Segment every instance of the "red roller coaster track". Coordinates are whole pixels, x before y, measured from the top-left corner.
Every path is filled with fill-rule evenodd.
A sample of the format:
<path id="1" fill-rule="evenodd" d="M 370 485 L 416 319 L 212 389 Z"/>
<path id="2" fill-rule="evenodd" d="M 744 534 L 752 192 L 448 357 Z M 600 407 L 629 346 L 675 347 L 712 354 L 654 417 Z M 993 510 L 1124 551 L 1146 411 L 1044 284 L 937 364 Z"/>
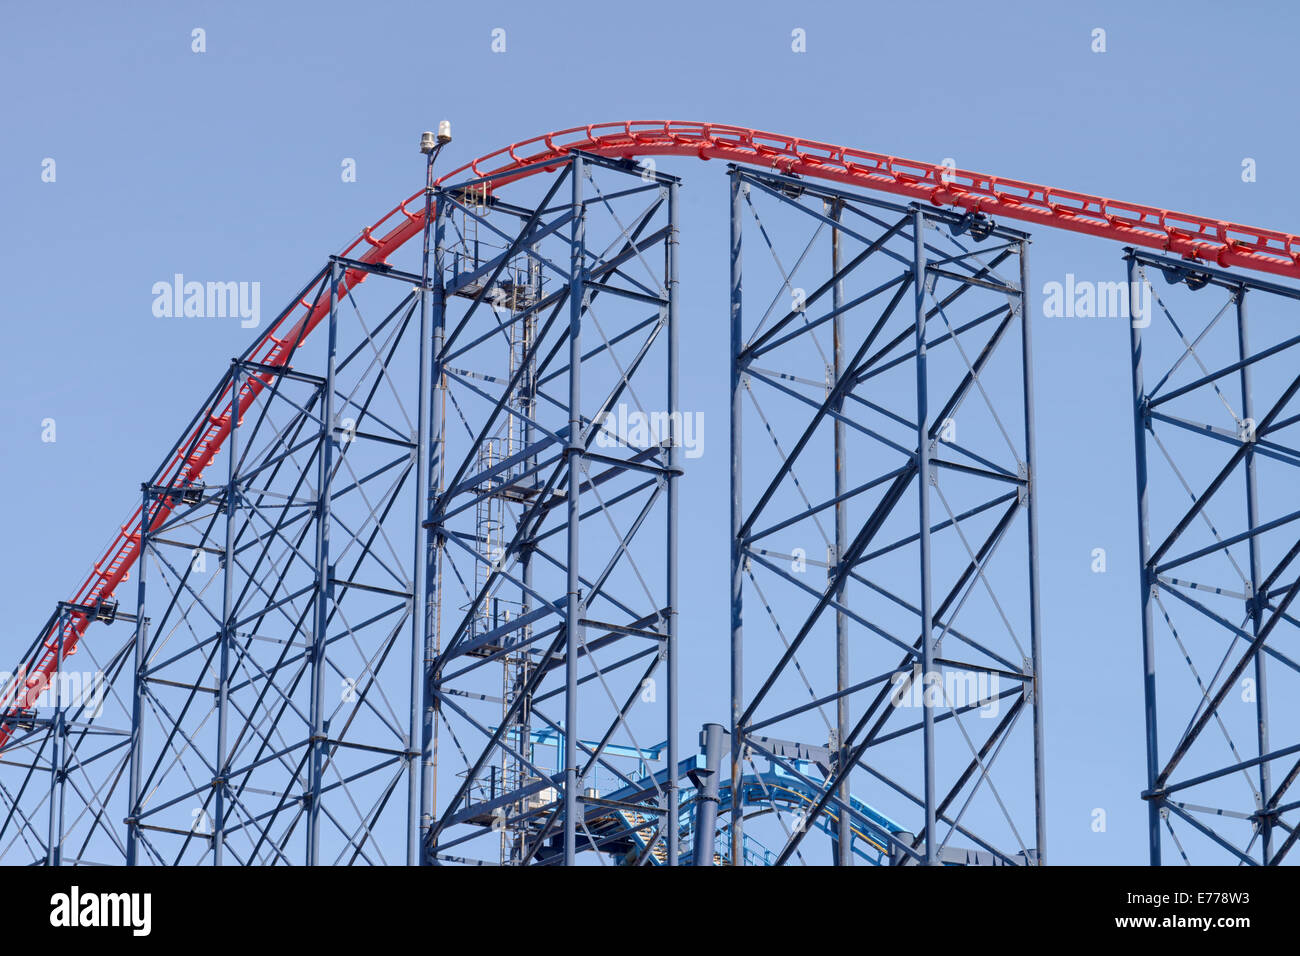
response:
<path id="1" fill-rule="evenodd" d="M 535 137 L 492 152 L 440 177 L 439 183 L 468 174 L 479 177 L 502 176 L 495 185 L 547 170 L 546 162 L 576 149 L 608 157 L 683 156 L 734 161 L 905 196 L 910 199 L 1092 235 L 1180 255 L 1188 259 L 1300 278 L 1300 236 L 866 151 L 728 125 L 681 121 L 634 121 L 577 127 Z M 142 522 L 147 519 L 152 530 L 167 519 L 184 486 L 198 482 L 230 432 L 231 410 L 202 422 L 160 474 L 159 486 L 178 488 L 177 498 L 161 498 L 147 517 L 137 508 L 69 603 L 93 609 L 111 597 L 137 559 Z M 70 657 L 92 618 L 77 610 L 61 625 L 57 619 L 0 700 L 5 722 L 0 725 L 0 749 L 10 740 L 13 717 L 32 706 L 57 668 L 59 644 Z M 423 228 L 423 190 L 396 206 L 345 248 L 344 256 L 365 245 L 360 261 L 379 264 Z M 304 298 L 267 331 L 253 360 L 273 368 L 286 363 L 295 346 L 329 313 L 328 300 L 310 304 Z M 272 378 L 270 373 L 248 378 L 233 403 L 227 390 L 211 407 L 236 404 L 241 417 Z M 343 277 L 344 290 L 364 280 L 365 272 L 350 269 Z"/>

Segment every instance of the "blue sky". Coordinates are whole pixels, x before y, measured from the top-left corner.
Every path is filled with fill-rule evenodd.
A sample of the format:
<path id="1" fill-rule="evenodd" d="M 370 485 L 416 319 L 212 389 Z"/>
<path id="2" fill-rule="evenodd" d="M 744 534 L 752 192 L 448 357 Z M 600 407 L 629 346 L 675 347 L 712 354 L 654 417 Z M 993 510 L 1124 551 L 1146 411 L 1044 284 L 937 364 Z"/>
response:
<path id="1" fill-rule="evenodd" d="M 510 142 L 569 125 L 623 119 L 703 119 L 779 131 L 1038 182 L 1292 231 L 1300 224 L 1300 201 L 1293 187 L 1298 135 L 1275 103 L 1293 84 L 1294 7 L 1280 3 L 910 4 L 753 3 L 740 7 L 666 1 L 653 4 L 219 3 L 5 4 L 0 71 L 8 96 L 0 164 L 0 203 L 6 222 L 0 445 L 4 450 L 0 578 L 6 615 L 0 650 L 16 655 L 59 598 L 76 586 L 211 383 L 255 333 L 231 320 L 174 321 L 153 316 L 151 286 L 176 274 L 260 282 L 267 317 L 334 251 L 420 185 L 419 133 L 450 117 L 456 137 L 447 157 L 456 164 Z M 1056 862 L 1144 862 L 1143 767 L 1127 327 L 1118 320 L 1040 320 L 1036 337 L 1050 824 Z M 704 409 L 714 453 L 686 494 L 685 508 L 708 509 L 725 500 L 726 374 L 715 358 L 725 346 L 725 181 L 719 165 L 662 162 L 683 177 L 685 321 L 699 340 L 686 346 L 684 406 Z M 1038 229 L 1032 271 L 1039 283 L 1073 272 L 1102 280 L 1123 278 L 1118 244 Z M 726 567 L 693 557 L 683 609 L 704 636 L 724 634 L 727 613 L 712 600 Z M 721 674 L 715 699 L 688 699 L 681 726 L 726 716 Z M 1095 547 L 1109 552 L 1108 573 L 1090 572 Z M 807 53 L 790 51 L 792 29 L 806 30 Z M 1092 832 L 1091 811 L 1108 810 L 1108 831 Z M 190 52 L 193 28 L 206 30 L 206 53 Z M 57 420 L 57 442 L 40 441 L 44 418 Z M 491 52 L 492 29 L 506 30 L 506 53 Z M 1091 32 L 1106 29 L 1107 52 L 1091 52 Z M 1243 158 L 1257 161 L 1257 182 L 1242 182 Z M 341 181 L 343 159 L 356 159 L 356 182 Z M 43 159 L 56 160 L 56 182 L 41 181 Z"/>

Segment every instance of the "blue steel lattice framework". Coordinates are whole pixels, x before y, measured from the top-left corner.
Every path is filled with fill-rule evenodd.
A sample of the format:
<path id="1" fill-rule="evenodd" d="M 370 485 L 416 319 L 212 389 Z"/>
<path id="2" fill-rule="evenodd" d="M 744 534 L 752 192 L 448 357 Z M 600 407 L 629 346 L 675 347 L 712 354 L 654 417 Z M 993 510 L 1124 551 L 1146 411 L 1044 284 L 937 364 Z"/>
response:
<path id="1" fill-rule="evenodd" d="M 80 648 L 97 683 L 28 725 L 14 744 L 30 761 L 6 760 L 0 855 L 16 863 L 25 853 L 52 863 L 185 864 L 398 863 L 419 752 L 412 748 L 414 602 L 412 565 L 420 508 L 413 488 L 418 454 L 418 275 L 333 257 L 286 309 L 328 302 L 326 325 L 314 338 L 286 343 L 290 357 L 283 367 L 252 360 L 260 341 L 234 361 L 189 425 L 228 418 L 234 427 L 201 483 L 159 485 L 160 468 L 143 487 L 141 559 L 136 568 L 137 614 L 98 609 L 113 626 Z M 342 276 L 369 271 L 373 281 L 344 290 Z M 44 773 L 54 782 L 46 799 L 31 784 Z M 177 445 L 163 462 L 194 450 Z M 48 833 L 34 826 L 48 808 Z M 255 403 L 249 387 L 254 378 L 261 386 Z"/>
<path id="2" fill-rule="evenodd" d="M 677 488 L 682 466 L 677 360 L 677 180 L 627 163 L 574 151 L 529 169 L 435 189 L 430 168 L 422 256 L 404 268 L 334 256 L 217 384 L 143 491 L 135 585 L 93 606 L 60 602 L 4 688 L 6 701 L 44 659 L 57 663 L 53 691 L 7 715 L 0 773 L 0 861 L 43 864 L 573 862 L 583 850 L 635 865 L 694 862 L 1042 863 L 1045 858 L 1041 650 L 1026 236 L 976 215 L 882 202 L 778 173 L 732 168 L 732 709 L 730 729 L 708 725 L 701 755 L 681 759 L 676 722 Z M 1283 863 L 1298 840 L 1300 745 L 1274 735 L 1300 718 L 1293 602 L 1300 589 L 1295 505 L 1295 288 L 1133 250 L 1128 255 L 1146 719 L 1150 859 Z M 205 461 L 207 425 L 234 424 L 200 483 L 176 484 L 166 463 Z M 310 340 L 280 341 L 300 307 L 325 303 L 326 323 Z M 78 618 L 95 621 L 95 639 L 63 647 Z M 284 366 L 255 361 L 269 340 L 288 350 Z M 1119 281 L 1097 291 L 1124 301 Z"/>
<path id="3" fill-rule="evenodd" d="M 1295 493 L 1300 456 L 1293 434 L 1300 418 L 1294 398 L 1300 390 L 1295 319 L 1300 289 L 1128 249 L 1126 288 L 1131 331 L 1147 755 L 1148 832 L 1151 862 L 1279 864 L 1300 838 L 1294 782 L 1300 775 L 1300 748 L 1293 730 L 1273 740 L 1274 729 L 1294 727 L 1298 714 L 1295 598 L 1300 591 Z"/>
<path id="4" fill-rule="evenodd" d="M 403 825 L 405 793 L 416 766 L 410 738 L 414 528 L 418 432 L 415 379 L 419 347 L 418 276 L 387 269 L 387 276 L 340 294 L 343 271 L 368 266 L 335 257 L 308 295 L 329 298 L 328 326 L 282 369 L 235 361 L 227 382 L 235 425 L 224 449 L 225 483 L 191 490 L 191 503 L 144 536 L 138 612 L 151 620 L 138 629 L 135 746 L 129 777 L 128 861 L 167 863 L 401 863 L 400 844 L 381 836 Z M 253 374 L 270 377 L 269 387 L 241 418 L 236 400 Z M 146 506 L 174 489 L 145 487 Z M 372 310 L 394 287 L 398 303 Z"/>
<path id="5" fill-rule="evenodd" d="M 190 424 L 227 419 L 236 424 L 199 485 L 144 484 L 136 615 L 113 606 L 85 609 L 110 626 L 80 648 L 89 681 L 17 720 L 0 777 L 0 853 L 6 861 L 47 863 L 230 864 L 461 862 L 558 863 L 591 849 L 631 864 L 677 864 L 694 815 L 680 806 L 676 714 L 677 479 L 682 472 L 676 369 L 677 179 L 622 163 L 575 153 L 544 176 L 513 185 L 479 180 L 429 191 L 431 245 L 406 269 L 333 257 L 286 309 L 328 302 L 327 326 L 295 343 L 284 367 L 236 358 Z M 516 203 L 543 183 L 531 206 Z"/>
<path id="6" fill-rule="evenodd" d="M 677 180 L 647 169 L 577 153 L 554 165 L 548 187 L 526 205 L 500 183 L 481 179 L 437 189 L 432 275 L 434 355 L 427 563 L 426 660 L 421 840 L 425 862 L 573 863 L 581 851 L 596 851 L 630 863 L 677 864 L 681 846 L 675 689 L 677 481 L 681 473 L 677 368 Z"/>
<path id="7" fill-rule="evenodd" d="M 578 153 L 549 163 L 550 176 L 430 187 L 428 231 L 420 260 L 401 268 L 333 257 L 293 304 L 329 303 L 327 325 L 276 367 L 238 358 L 193 419 L 237 422 L 201 486 L 144 485 L 145 516 L 167 501 L 165 521 L 144 521 L 135 616 L 111 606 L 83 610 L 112 625 L 81 648 L 105 693 L 29 714 L 2 763 L 0 848 L 6 859 L 46 862 L 216 863 L 573 862 L 586 850 L 632 864 L 814 861 L 807 834 L 825 835 L 835 862 L 1036 863 L 1043 853 L 1041 699 L 1027 325 L 1022 314 L 1026 237 L 980 218 L 883 203 L 774 174 L 733 170 L 733 323 L 738 342 L 734 399 L 754 402 L 752 419 L 735 410 L 734 719 L 730 743 L 711 727 L 705 755 L 681 759 L 676 722 L 677 483 L 683 470 L 677 368 L 677 180 L 649 169 Z M 740 237 L 746 214 L 775 265 L 773 286 L 751 256 L 749 329 L 742 323 Z M 773 630 L 744 640 L 741 585 Z M 781 247 L 803 229 L 814 237 L 791 256 Z M 731 751 L 730 772 L 714 773 L 718 753 Z M 760 440 L 740 443 L 747 420 Z M 779 432 L 806 419 L 787 443 Z"/>
<path id="8" fill-rule="evenodd" d="M 813 796 L 792 806 L 784 793 L 760 787 L 728 823 L 732 863 L 743 863 L 758 826 L 775 862 L 1040 863 L 1045 853 L 1041 661 L 1036 544 L 1030 331 L 1022 290 L 1027 287 L 1027 236 L 980 217 L 885 203 L 780 174 L 733 168 L 731 175 L 732 347 L 732 698 L 730 791 L 741 792 L 747 778 L 777 770 Z M 827 834 L 824 856 L 813 847 L 812 832 Z"/>

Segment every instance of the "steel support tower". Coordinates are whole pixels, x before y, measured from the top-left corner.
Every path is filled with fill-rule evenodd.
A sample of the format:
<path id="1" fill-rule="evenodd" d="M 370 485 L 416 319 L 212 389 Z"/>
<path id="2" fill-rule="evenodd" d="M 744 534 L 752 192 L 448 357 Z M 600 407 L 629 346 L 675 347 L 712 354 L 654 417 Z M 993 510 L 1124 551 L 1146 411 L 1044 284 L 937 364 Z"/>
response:
<path id="1" fill-rule="evenodd" d="M 733 167 L 731 172 L 732 498 L 732 789 L 756 766 L 774 767 L 813 786 L 817 799 L 791 810 L 773 793 L 729 820 L 732 863 L 743 863 L 750 827 L 744 815 L 765 815 L 763 842 L 780 849 L 775 862 L 935 862 L 1038 863 L 1044 855 L 1043 749 L 1029 316 L 1026 307 L 1028 237 L 978 216 L 887 203 L 792 176 Z M 875 812 L 852 797 L 855 792 L 904 826 L 881 843 Z M 821 854 L 806 837 L 815 829 L 829 830 L 829 849 Z"/>
<path id="2" fill-rule="evenodd" d="M 1042 660 L 1027 235 L 1004 225 L 1013 220 L 1132 244 L 1128 280 L 1109 290 L 1130 314 L 1141 578 L 1148 800 L 1151 861 L 1284 862 L 1297 839 L 1297 692 L 1295 482 L 1295 289 L 1238 270 L 1300 276 L 1300 236 L 723 123 L 649 121 L 578 126 L 509 145 L 434 180 L 433 157 L 450 136 L 427 134 L 427 184 L 326 262 L 209 393 L 78 591 L 57 606 L 0 686 L 0 862 L 32 864 L 571 864 L 582 858 L 629 864 L 1039 864 L 1046 861 Z M 730 721 L 710 724 L 685 756 L 677 723 L 679 483 L 685 471 L 678 363 L 678 180 L 636 161 L 653 155 L 729 162 L 731 384 Z"/>
<path id="3" fill-rule="evenodd" d="M 677 364 L 677 179 L 652 171 L 577 152 L 554 166 L 544 189 L 526 205 L 490 177 L 438 189 L 433 274 L 434 381 L 427 544 L 428 593 L 422 843 L 428 861 L 572 864 L 581 850 L 616 851 L 675 865 L 680 851 L 677 773 L 648 773 L 656 759 L 677 768 L 676 690 L 678 481 L 682 473 Z"/>
<path id="4" fill-rule="evenodd" d="M 7 702 L 26 696 L 33 706 L 15 709 L 0 773 L 0 852 L 8 862 L 156 864 L 380 864 L 451 861 L 570 863 L 587 848 L 674 864 L 680 855 L 676 725 L 677 481 L 682 473 L 676 367 L 677 179 L 575 152 L 526 207 L 528 185 L 480 179 L 428 190 L 430 242 L 410 269 L 335 255 L 245 355 L 235 360 L 142 492 L 141 510 L 119 537 L 136 550 L 134 615 L 111 603 L 61 603 L 5 688 Z M 72 670 L 64 644 L 79 615 L 112 625 L 78 648 L 86 674 Z M 43 697 L 32 678 L 47 653 L 57 654 L 56 678 Z"/>
<path id="5" fill-rule="evenodd" d="M 1147 759 L 1150 862 L 1278 864 L 1300 839 L 1295 782 L 1300 775 L 1300 749 L 1293 730 L 1273 739 L 1273 728 L 1295 728 L 1298 711 L 1295 598 L 1300 591 L 1296 496 L 1300 450 L 1296 442 L 1299 342 L 1295 322 L 1300 289 L 1130 248 L 1126 258 L 1132 357 Z"/>
<path id="6" fill-rule="evenodd" d="M 28 761 L 4 761 L 6 816 L 0 826 L 7 860 L 38 849 L 32 827 L 44 801 L 30 802 L 30 787 L 44 773 L 53 778 L 45 853 L 64 862 L 149 864 L 400 863 L 404 804 L 419 753 L 411 748 L 413 565 L 418 518 L 414 481 L 420 449 L 415 381 L 420 339 L 418 276 L 333 256 L 257 343 L 231 365 L 158 470 L 144 483 L 135 543 L 136 614 L 96 611 L 113 622 L 106 635 L 78 647 L 88 673 L 99 675 L 97 693 L 26 727 L 11 741 L 9 754 L 30 754 Z M 300 307 L 320 311 L 322 330 L 315 337 L 284 319 Z M 380 273 L 363 287 L 357 276 Z M 202 478 L 189 465 L 203 460 Z"/>

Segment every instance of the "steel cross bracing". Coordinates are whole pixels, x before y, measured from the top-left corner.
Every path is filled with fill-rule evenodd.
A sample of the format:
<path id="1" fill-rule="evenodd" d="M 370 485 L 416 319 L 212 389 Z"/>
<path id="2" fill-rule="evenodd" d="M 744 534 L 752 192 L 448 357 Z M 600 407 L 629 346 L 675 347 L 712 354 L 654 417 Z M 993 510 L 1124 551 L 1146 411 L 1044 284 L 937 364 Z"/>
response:
<path id="1" fill-rule="evenodd" d="M 979 540 L 975 526 L 996 512 L 968 503 L 955 486 L 1000 481 L 1015 488 L 1015 513 L 1032 529 L 1034 510 L 1029 381 L 982 368 L 1010 351 L 1006 343 L 989 355 L 956 347 L 1003 324 L 984 314 L 928 342 L 934 354 L 899 361 L 872 354 L 887 369 L 844 377 L 862 359 L 854 350 L 853 311 L 897 289 L 857 302 L 849 286 L 868 261 L 893 261 L 900 275 L 908 258 L 906 223 L 859 262 L 852 242 L 875 242 L 894 224 L 884 210 L 956 233 L 973 249 L 1003 241 L 1023 260 L 1024 237 L 992 225 L 981 213 L 1119 240 L 1189 259 L 1199 271 L 1196 285 L 1215 272 L 1199 262 L 1300 276 L 1300 240 L 1287 234 L 720 123 L 630 122 L 581 127 L 535 137 L 461 166 L 386 215 L 330 260 L 219 383 L 145 487 L 141 504 L 69 601 L 59 603 L 0 691 L 0 859 L 56 863 L 203 860 L 226 862 L 449 860 L 469 853 L 471 803 L 494 830 L 472 852 L 506 861 L 570 861 L 578 849 L 596 846 L 634 863 L 667 862 L 692 837 L 697 857 L 707 852 L 709 820 L 733 792 L 778 825 L 780 851 L 769 850 L 740 824 L 728 835 L 748 862 L 805 859 L 804 834 L 828 832 L 838 860 L 1015 862 L 1042 858 L 1041 686 L 1032 533 Z M 705 756 L 676 760 L 676 732 L 653 733 L 633 721 L 660 706 L 661 727 L 675 710 L 665 696 L 673 682 L 644 685 L 638 706 L 614 708 L 605 727 L 615 733 L 564 730 L 579 722 L 569 711 L 598 684 L 604 701 L 620 699 L 588 641 L 672 644 L 675 598 L 654 599 L 653 584 L 670 590 L 675 541 L 667 518 L 661 559 L 664 581 L 635 573 L 636 588 L 619 579 L 659 518 L 639 518 L 635 530 L 607 521 L 609 538 L 594 545 L 583 497 L 604 490 L 599 455 L 626 460 L 610 465 L 614 481 L 655 474 L 664 485 L 657 507 L 671 511 L 676 475 L 671 450 L 634 459 L 592 443 L 595 414 L 578 399 L 542 390 L 536 344 L 543 315 L 529 299 L 584 281 L 585 305 L 577 305 L 586 343 L 602 308 L 591 303 L 616 298 L 663 310 L 664 296 L 638 275 L 640 299 L 610 279 L 592 283 L 564 257 L 583 243 L 570 232 L 566 248 L 545 262 L 513 240 L 535 221 L 556 222 L 556 208 L 581 209 L 589 227 L 593 196 L 503 199 L 503 188 L 570 175 L 579 152 L 588 172 L 642 156 L 717 157 L 777 172 L 764 180 L 787 201 L 805 196 L 812 179 L 889 192 L 925 203 L 953 206 L 959 214 L 876 203 L 824 190 L 822 223 L 839 222 L 847 210 L 875 208 L 877 234 L 843 223 L 826 231 L 844 276 L 813 301 L 833 301 L 816 331 L 833 339 L 803 356 L 808 374 L 750 368 L 748 345 L 738 351 L 745 395 L 794 402 L 812 416 L 807 440 L 786 441 L 789 463 L 766 475 L 772 488 L 737 523 L 786 508 L 790 525 L 755 525 L 736 538 L 746 553 L 737 563 L 757 596 L 764 567 L 755 554 L 780 568 L 753 535 L 816 525 L 812 551 L 797 543 L 806 576 L 774 575 L 815 607 L 795 629 L 775 619 L 777 641 L 792 641 L 746 681 L 737 655 L 736 725 L 729 748 L 747 763 L 739 787 L 719 786 Z M 1286 675 L 1295 665 L 1275 641 L 1292 621 L 1285 587 L 1288 547 L 1274 554 L 1266 542 L 1270 531 L 1285 544 L 1286 497 L 1249 490 L 1247 527 L 1221 549 L 1250 550 L 1246 624 L 1229 625 L 1230 614 L 1212 618 L 1240 641 L 1250 634 L 1252 662 L 1193 669 L 1198 703 L 1173 748 L 1160 749 L 1149 695 L 1152 820 L 1204 812 L 1169 796 L 1223 777 L 1218 768 L 1187 778 L 1213 722 L 1233 753 L 1231 779 L 1250 779 L 1224 714 L 1225 684 L 1254 668 L 1248 703 L 1256 710 L 1251 852 L 1284 857 L 1293 841 L 1286 798 L 1294 766 L 1270 770 L 1296 748 L 1269 742 L 1263 666 L 1271 658 Z M 983 747 L 957 716 L 933 715 L 890 733 L 857 717 L 859 630 L 948 672 L 1021 683 L 1021 703 L 998 692 L 1000 722 Z M 602 595 L 612 596 L 623 622 L 584 617 L 592 579 L 584 565 L 571 583 L 567 566 L 561 611 L 528 576 L 539 572 L 520 494 L 532 492 L 547 460 L 538 457 L 545 440 L 578 462 L 577 476 L 554 474 L 553 510 L 583 534 L 552 531 L 586 561 L 608 547 Z M 903 484 L 898 468 L 863 484 L 854 443 L 868 442 L 878 464 L 881 447 L 939 478 L 916 500 L 917 523 L 890 554 L 915 550 L 915 569 L 929 568 L 916 593 L 862 565 L 875 565 L 909 492 L 890 510 L 883 493 Z M 485 275 L 450 291 L 467 274 L 447 258 L 485 262 L 503 256 L 472 321 L 496 317 L 499 351 L 485 369 L 443 364 L 434 342 Z M 937 239 L 912 251 L 923 256 L 933 302 L 925 327 L 977 296 L 1006 296 L 1013 334 L 1022 321 L 1014 303 L 1024 279 L 1003 273 L 994 281 L 971 282 L 971 258 L 950 252 L 934 258 Z M 796 674 L 803 693 L 826 679 L 850 690 L 817 699 L 826 743 L 798 721 L 811 710 L 765 715 L 770 688 Z M 863 390 L 908 363 L 927 370 L 929 423 L 922 407 L 892 407 Z M 1251 441 L 1233 467 L 1260 474 L 1275 461 L 1288 461 L 1279 432 L 1292 423 L 1284 410 L 1267 425 L 1268 441 Z M 1013 789 L 990 766 L 1028 722 L 1033 780 Z M 903 625 L 854 610 L 854 590 L 864 588 L 898 611 L 933 623 L 932 640 L 904 637 Z M 971 641 L 977 581 L 988 612 L 1026 654 Z M 1009 451 L 1005 461 L 962 429 L 977 393 Z M 915 786 L 883 761 L 888 743 L 919 735 L 922 779 Z M 1242 378 L 1244 422 L 1252 412 L 1250 371 L 1281 352 L 1286 336 L 1225 372 Z M 868 773 L 873 795 L 892 792 L 901 825 L 853 795 L 854 774 Z M 573 662 L 588 668 L 536 713 L 536 686 Z M 756 349 L 799 351 L 813 338 L 805 306 L 783 336 Z M 630 396 L 639 387 L 623 348 L 648 326 L 609 334 L 603 354 L 617 354 Z M 415 290 L 376 306 L 360 291 L 368 276 L 384 276 Z M 837 466 L 826 498 L 801 465 L 822 448 Z M 1031 574 L 1000 583 L 997 563 L 1018 537 Z M 805 661 L 826 619 L 833 619 L 835 653 L 815 658 L 834 672 L 822 675 Z M 445 719 L 455 698 L 482 749 L 463 747 Z M 579 623 L 552 654 L 536 615 Z M 675 310 L 675 240 L 665 238 L 660 286 Z M 942 564 L 967 554 L 965 590 L 942 592 Z M 609 208 L 632 194 L 627 186 L 605 194 L 606 226 L 633 230 Z M 945 791 L 944 760 L 973 748 L 976 752 Z M 641 358 L 640 375 L 674 363 L 648 356 L 675 336 L 660 334 Z M 1170 523 L 1169 552 L 1210 512 Z M 424 234 L 424 254 L 402 269 L 393 264 L 411 238 Z M 1227 482 L 1181 480 L 1193 499 L 1213 496 Z M 951 436 L 932 413 L 960 391 Z M 1154 670 L 1151 592 L 1144 586 L 1148 668 Z M 967 366 L 954 382 L 941 374 L 949 345 Z M 809 586 L 817 550 L 829 538 L 822 587 Z M 669 834 L 677 783 L 687 771 L 695 791 L 687 790 Z M 456 449 L 450 422 L 473 430 L 475 447 Z M 867 679 L 911 681 L 897 660 Z M 439 217 L 439 267 L 429 272 L 435 209 Z M 787 253 L 776 270 L 788 295 L 795 270 Z M 1289 298 L 1294 290 L 1251 281 L 1241 287 Z M 963 291 L 949 305 L 932 288 L 958 281 Z M 1011 420 L 1016 398 L 998 390 L 1019 381 L 1021 422 Z M 440 778 L 455 753 L 464 774 L 453 783 Z M 1148 551 L 1149 573 L 1161 588 L 1170 580 Z M 647 173 L 640 181 L 673 193 L 674 181 Z M 888 429 L 923 430 L 915 449 Z M 1217 846 L 1226 840 L 1203 821 L 1193 828 Z M 1186 348 L 1207 377 L 1205 343 Z M 472 570 L 463 581 L 450 567 L 452 550 Z M 567 400 L 573 422 L 545 423 Z M 377 428 L 356 432 L 344 421 L 369 416 Z M 944 657 L 944 645 L 963 644 L 970 659 Z M 676 407 L 673 374 L 658 410 Z M 82 640 L 92 622 L 109 625 L 92 644 Z M 787 740 L 760 731 L 795 722 Z M 1148 500 L 1143 520 L 1159 521 L 1159 500 Z M 460 486 L 441 484 L 451 466 L 462 470 Z M 469 396 L 486 405 L 464 412 L 456 403 Z M 777 811 L 799 807 L 794 829 Z M 599 508 L 608 517 L 634 495 Z M 624 594 L 648 591 L 646 609 Z M 482 788 L 496 793 L 497 806 L 484 806 Z M 487 341 L 462 340 L 459 347 L 488 349 Z M 134 590 L 138 614 L 120 607 Z M 1171 357 L 1171 376 L 1192 364 Z M 879 423 L 854 423 L 865 408 Z M 564 348 L 546 360 L 565 368 Z M 600 353 L 585 347 L 577 368 Z M 954 733 L 962 738 L 954 751 L 943 742 Z M 841 819 L 853 834 L 837 841 Z"/>
<path id="2" fill-rule="evenodd" d="M 1044 850 L 1042 725 L 1028 324 L 1022 294 L 1027 275 L 1027 237 L 980 218 L 883 203 L 789 177 L 734 168 L 731 174 L 733 572 L 731 791 L 761 762 L 802 777 L 796 761 L 822 768 L 816 800 L 793 815 L 774 802 L 764 822 L 763 843 L 778 849 L 777 862 L 851 862 L 860 839 L 829 836 L 827 852 L 815 849 L 810 834 L 822 813 L 868 827 L 874 823 L 851 797 L 863 794 L 902 826 L 889 833 L 886 853 L 897 862 L 943 862 L 974 847 L 1002 863 L 1039 863 Z M 750 822 L 735 814 L 730 821 L 732 861 L 739 864 Z"/>
<path id="3" fill-rule="evenodd" d="M 574 149 L 617 158 L 671 155 L 726 159 L 897 194 L 974 213 L 992 214 L 1172 252 L 1188 258 L 1300 277 L 1300 236 L 934 164 L 731 125 L 683 121 L 636 121 L 587 125 L 541 135 L 489 153 L 440 178 L 441 183 L 469 174 L 478 179 L 491 175 L 496 186 L 558 168 Z M 68 604 L 70 615 L 49 620 L 17 668 L 27 677 L 0 701 L 0 750 L 55 670 L 57 653 L 73 651 L 92 620 L 98 620 L 139 556 L 141 512 L 129 517 Z M 408 240 L 424 231 L 431 213 L 423 190 L 394 207 L 343 250 L 368 265 L 385 264 Z M 180 443 L 181 452 L 160 470 L 161 486 L 197 482 L 231 431 L 225 415 L 197 421 L 192 440 Z M 284 362 L 286 344 L 312 332 L 325 316 L 325 304 L 298 299 L 249 355 L 269 367 Z M 261 378 L 252 377 L 240 399 L 246 409 L 263 388 Z M 351 269 L 344 273 L 342 287 L 365 280 L 365 269 Z"/>
<path id="4" fill-rule="evenodd" d="M 661 749 L 669 767 L 676 767 L 677 481 L 682 471 L 677 372 L 677 179 L 575 152 L 527 206 L 488 179 L 437 189 L 433 277 L 434 381 L 428 571 L 430 645 L 427 669 L 425 808 L 420 837 L 427 860 L 571 864 L 580 850 L 659 856 L 670 865 L 679 859 L 677 775 L 649 779 L 645 770 Z M 611 802 L 601 796 L 646 781 L 646 792 Z"/>
<path id="5" fill-rule="evenodd" d="M 1129 249 L 1127 284 L 1132 346 L 1147 747 L 1150 860 L 1160 862 L 1276 864 L 1287 858 L 1300 838 L 1300 798 L 1293 786 L 1300 773 L 1300 747 L 1293 732 L 1298 712 L 1295 598 L 1300 591 L 1300 536 L 1297 532 L 1300 446 L 1297 442 L 1300 337 L 1295 326 L 1300 290 Z"/>
<path id="6" fill-rule="evenodd" d="M 136 613 L 110 629 L 120 639 L 87 644 L 59 673 L 103 673 L 103 683 L 54 716 L 52 725 L 20 726 L 0 770 L 6 815 L 0 825 L 5 860 L 44 853 L 66 862 L 189 863 L 400 863 L 417 754 L 411 747 L 418 656 L 413 656 L 413 561 L 419 517 L 414 478 L 419 458 L 417 390 L 419 277 L 392 270 L 375 284 L 344 291 L 340 280 L 356 263 L 334 257 L 299 297 L 325 306 L 324 335 L 285 342 L 284 361 L 272 367 L 248 355 L 234 361 L 195 421 L 229 417 L 233 427 L 202 483 L 160 485 L 157 472 L 143 487 Z M 30 798 L 43 775 L 59 781 L 48 810 L 61 821 L 34 839 L 45 801 Z M 263 385 L 258 403 L 239 413 L 238 405 L 253 377 Z M 167 462 L 191 451 L 177 446 Z"/>

